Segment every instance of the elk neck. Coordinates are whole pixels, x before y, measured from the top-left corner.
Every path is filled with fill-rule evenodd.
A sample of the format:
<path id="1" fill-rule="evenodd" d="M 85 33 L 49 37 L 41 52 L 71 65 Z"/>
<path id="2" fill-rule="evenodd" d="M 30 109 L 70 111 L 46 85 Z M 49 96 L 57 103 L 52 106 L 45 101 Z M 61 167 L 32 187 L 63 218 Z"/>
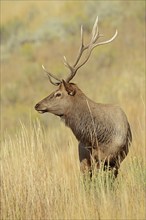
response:
<path id="1" fill-rule="evenodd" d="M 92 116 L 89 107 L 90 105 L 93 105 L 93 102 L 81 91 L 74 97 L 72 105 L 70 108 L 63 117 L 63 121 L 65 122 L 65 125 L 69 127 L 72 131 L 76 137 L 78 141 L 82 141 L 83 143 L 87 143 L 90 145 L 91 145 L 91 141 L 94 131 L 94 126 L 91 122 L 92 120 Z M 88 105 L 89 103 L 89 106 Z"/>

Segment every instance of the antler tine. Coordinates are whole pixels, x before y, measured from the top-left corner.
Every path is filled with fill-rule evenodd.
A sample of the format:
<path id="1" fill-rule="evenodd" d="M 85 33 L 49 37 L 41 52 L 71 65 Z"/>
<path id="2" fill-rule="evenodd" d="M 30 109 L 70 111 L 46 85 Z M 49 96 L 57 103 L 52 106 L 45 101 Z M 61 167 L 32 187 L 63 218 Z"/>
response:
<path id="1" fill-rule="evenodd" d="M 81 25 L 81 45 L 79 49 L 78 55 L 74 64 L 73 67 L 75 67 L 78 63 L 81 57 L 84 50 L 85 50 L 84 45 L 84 40 L 83 36 L 84 32 L 83 29 L 83 25 Z"/>
<path id="2" fill-rule="evenodd" d="M 63 56 L 64 60 L 64 65 L 71 70 L 71 73 L 73 71 L 73 67 L 71 67 L 71 66 L 68 62 L 65 56 Z"/>
<path id="3" fill-rule="evenodd" d="M 113 37 L 108 40 L 94 44 L 92 49 L 96 47 L 97 46 L 110 43 L 111 42 L 115 39 L 118 33 L 117 29 L 115 33 L 113 36 Z M 101 35 L 100 34 L 100 36 L 101 36 Z"/>
<path id="4" fill-rule="evenodd" d="M 62 81 L 52 74 L 46 70 L 44 66 L 42 65 L 43 70 L 46 72 L 50 82 L 51 83 L 56 86 L 58 86 Z M 57 81 L 59 82 L 53 82 L 51 78 L 53 78 Z"/>
<path id="5" fill-rule="evenodd" d="M 84 47 L 84 39 L 83 36 L 84 38 L 83 33 L 83 25 L 81 25 L 81 47 Z"/>
<path id="6" fill-rule="evenodd" d="M 49 75 L 48 73 L 47 75 L 49 80 L 51 84 L 55 85 L 56 86 L 60 85 L 60 82 L 57 83 L 52 81 L 50 76 Z"/>
<path id="7" fill-rule="evenodd" d="M 98 26 L 98 15 L 93 26 L 92 32 L 92 36 L 91 41 L 92 43 L 96 42 L 97 38 L 99 37 Z"/>

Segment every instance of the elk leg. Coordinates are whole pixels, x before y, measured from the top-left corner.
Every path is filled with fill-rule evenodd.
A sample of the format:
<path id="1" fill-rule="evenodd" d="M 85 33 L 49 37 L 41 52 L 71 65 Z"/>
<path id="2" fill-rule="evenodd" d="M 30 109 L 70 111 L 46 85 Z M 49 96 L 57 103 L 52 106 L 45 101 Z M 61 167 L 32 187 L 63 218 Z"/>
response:
<path id="1" fill-rule="evenodd" d="M 91 172 L 91 152 L 84 144 L 80 142 L 78 146 L 79 157 L 80 163 L 80 168 L 83 173 L 87 172 Z"/>
<path id="2" fill-rule="evenodd" d="M 113 158 L 115 157 L 111 158 L 108 158 L 104 163 L 104 170 L 111 170 L 112 171 L 115 178 L 117 177 L 119 168 L 120 168 L 120 164 L 118 160 L 116 159 L 118 158 Z"/>
<path id="3" fill-rule="evenodd" d="M 113 171 L 114 177 L 117 178 L 118 172 L 118 168 L 114 168 Z"/>
<path id="4" fill-rule="evenodd" d="M 96 151 L 98 150 L 94 148 L 92 150 L 92 157 L 95 161 L 97 169 L 100 169 L 101 166 L 100 166 L 102 162 L 104 166 L 104 171 L 110 170 L 112 171 L 115 178 L 117 177 L 118 173 L 118 169 L 120 168 L 119 157 L 114 157 L 111 155 L 105 159 L 104 160 L 105 156 L 104 152 L 100 151 Z"/>

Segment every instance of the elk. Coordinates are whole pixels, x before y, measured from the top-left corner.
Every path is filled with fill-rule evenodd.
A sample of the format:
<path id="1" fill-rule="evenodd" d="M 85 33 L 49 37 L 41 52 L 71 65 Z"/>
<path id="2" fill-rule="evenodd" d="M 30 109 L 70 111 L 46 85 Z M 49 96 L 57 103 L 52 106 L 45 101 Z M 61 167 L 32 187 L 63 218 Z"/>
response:
<path id="1" fill-rule="evenodd" d="M 88 61 L 92 51 L 96 47 L 102 45 L 107 44 L 111 42 L 116 38 L 117 34 L 117 29 L 112 38 L 108 40 L 100 42 L 98 40 L 102 35 L 99 34 L 98 25 L 98 17 L 97 17 L 93 26 L 91 39 L 89 43 L 85 45 L 84 43 L 83 26 L 81 26 L 81 43 L 78 54 L 75 61 L 72 66 L 68 61 L 64 55 L 64 62 L 65 66 L 69 69 L 69 74 L 67 78 L 62 80 L 58 78 L 54 75 L 45 69 L 46 68 L 42 65 L 43 70 L 47 73 L 49 80 L 53 85 L 58 87 L 56 91 L 52 92 L 51 94 L 35 105 L 35 109 L 40 113 L 44 113 L 48 112 L 60 117 L 65 123 L 72 131 L 79 143 L 78 146 L 79 158 L 82 172 L 89 171 L 92 173 L 92 169 L 93 161 L 98 170 L 103 164 L 104 170 L 112 170 L 116 178 L 118 173 L 121 163 L 127 155 L 129 150 L 129 147 L 132 141 L 132 136 L 130 126 L 127 119 L 126 115 L 121 108 L 116 105 L 110 104 L 105 104 L 97 103 L 88 98 L 78 87 L 77 85 L 71 82 L 74 77 L 79 69 Z M 84 60 L 82 55 L 84 54 Z"/>

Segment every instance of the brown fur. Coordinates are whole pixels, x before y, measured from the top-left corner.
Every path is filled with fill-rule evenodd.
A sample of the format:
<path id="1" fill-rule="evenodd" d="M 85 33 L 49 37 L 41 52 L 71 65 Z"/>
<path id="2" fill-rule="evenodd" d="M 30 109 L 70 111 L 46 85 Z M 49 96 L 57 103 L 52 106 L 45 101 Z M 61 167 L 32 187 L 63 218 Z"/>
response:
<path id="1" fill-rule="evenodd" d="M 121 163 L 128 153 L 129 144 L 132 140 L 131 130 L 126 116 L 120 107 L 113 105 L 96 103 L 88 98 L 75 84 L 71 83 L 67 83 L 63 81 L 60 85 L 58 90 L 54 92 L 49 96 L 44 99 L 35 106 L 35 109 L 41 113 L 49 112 L 61 117 L 65 121 L 66 126 L 70 127 L 75 136 L 79 142 L 79 157 L 81 164 L 81 170 L 85 171 L 90 169 L 93 161 L 97 164 L 97 168 L 100 168 L 101 163 L 104 163 L 105 168 L 114 169 L 115 175 L 116 177 Z"/>

